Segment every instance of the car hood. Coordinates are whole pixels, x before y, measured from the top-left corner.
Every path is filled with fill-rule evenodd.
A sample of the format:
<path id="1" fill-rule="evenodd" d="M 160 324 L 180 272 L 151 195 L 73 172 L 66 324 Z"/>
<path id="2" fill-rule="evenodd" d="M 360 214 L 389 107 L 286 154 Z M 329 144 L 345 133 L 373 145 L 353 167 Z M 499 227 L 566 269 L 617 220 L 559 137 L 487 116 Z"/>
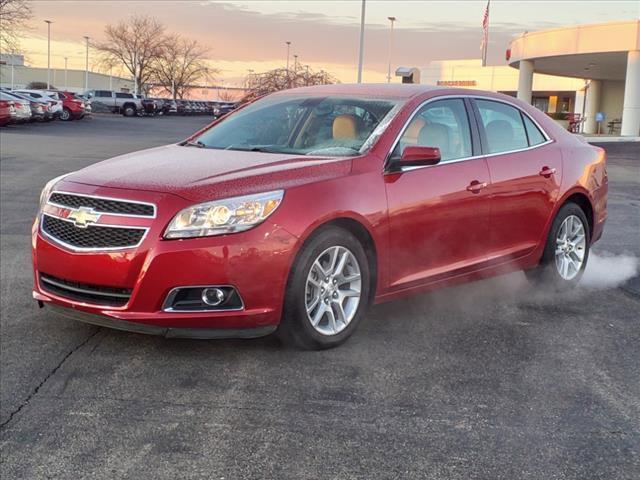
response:
<path id="1" fill-rule="evenodd" d="M 140 190 L 175 194 L 189 200 L 204 201 L 238 195 L 291 187 L 348 174 L 351 168 L 351 157 L 320 157 L 213 149 L 168 145 L 119 156 L 90 166 L 73 173 L 64 179 L 69 182 L 112 188 Z"/>

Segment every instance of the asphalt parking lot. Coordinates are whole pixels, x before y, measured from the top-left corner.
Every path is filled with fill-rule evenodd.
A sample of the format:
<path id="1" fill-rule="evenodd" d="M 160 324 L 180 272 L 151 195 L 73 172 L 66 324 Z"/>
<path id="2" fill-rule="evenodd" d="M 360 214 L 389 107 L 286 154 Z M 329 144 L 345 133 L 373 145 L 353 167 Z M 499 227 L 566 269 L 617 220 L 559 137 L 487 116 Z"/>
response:
<path id="1" fill-rule="evenodd" d="M 115 155 L 182 139 L 206 123 L 208 118 L 129 118 L 100 116 L 84 121 L 1 129 L 1 330 L 0 476 L 4 479 L 144 479 L 359 478 L 370 479 L 640 479 L 640 290 L 636 267 L 640 252 L 640 144 L 608 145 L 610 182 L 609 222 L 581 287 L 569 294 L 532 290 L 521 272 L 375 307 L 349 343 L 331 351 L 305 352 L 285 349 L 273 338 L 244 341 L 199 341 L 162 339 L 83 325 L 39 309 L 31 298 L 30 223 L 36 211 L 40 189 L 48 179 Z"/>

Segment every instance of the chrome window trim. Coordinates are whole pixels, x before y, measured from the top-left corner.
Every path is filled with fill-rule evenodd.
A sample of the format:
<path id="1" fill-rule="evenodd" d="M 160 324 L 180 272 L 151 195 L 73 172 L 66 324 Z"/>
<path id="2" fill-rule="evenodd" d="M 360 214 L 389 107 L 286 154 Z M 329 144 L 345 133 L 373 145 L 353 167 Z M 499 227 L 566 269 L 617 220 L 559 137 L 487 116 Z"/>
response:
<path id="1" fill-rule="evenodd" d="M 153 216 L 146 215 L 128 214 L 106 212 L 93 209 L 95 213 L 107 215 L 126 217 L 138 218 L 155 219 L 157 214 L 157 208 L 155 204 L 148 202 L 138 201 L 119 198 L 86 194 L 74 192 L 70 192 L 61 190 L 53 190 L 49 195 L 46 203 L 61 208 L 76 210 L 78 208 L 69 206 L 58 204 L 49 200 L 53 194 L 57 193 L 61 194 L 68 195 L 113 201 L 124 203 L 129 203 L 150 206 L 153 208 Z"/>
<path id="2" fill-rule="evenodd" d="M 538 128 L 546 140 L 545 142 L 524 148 L 500 152 L 477 155 L 449 160 L 433 165 L 405 167 L 400 170 L 400 172 L 406 172 L 425 168 L 429 168 L 467 161 L 527 151 L 535 149 L 549 144 L 555 141 L 551 138 L 543 127 L 525 111 L 518 106 L 506 100 L 493 98 L 488 96 L 468 94 L 444 94 L 427 99 L 417 106 L 409 117 L 400 131 L 386 156 L 383 168 L 383 174 L 390 174 L 397 173 L 388 169 L 392 153 L 412 121 L 421 109 L 428 104 L 438 100 L 471 98 L 492 101 L 505 104 L 517 109 L 522 115 L 526 115 Z M 474 118 L 469 118 L 470 123 Z"/>
<path id="3" fill-rule="evenodd" d="M 138 248 L 145 240 L 149 230 L 149 228 L 145 227 L 104 224 L 91 224 L 91 226 L 125 229 L 133 229 L 144 230 L 144 233 L 138 243 L 134 245 L 122 247 L 77 247 L 67 243 L 47 233 L 43 228 L 43 218 L 46 216 L 67 222 L 76 225 L 73 221 L 47 213 L 42 213 L 40 220 L 39 231 L 45 238 L 74 252 L 108 252 L 126 250 Z"/>
<path id="4" fill-rule="evenodd" d="M 162 311 L 169 313 L 178 313 L 223 312 L 233 312 L 242 311 L 246 308 L 242 297 L 238 289 L 233 285 L 225 284 L 213 285 L 185 285 L 172 288 L 167 295 L 162 305 Z M 166 306 L 171 304 L 170 301 L 172 301 L 176 295 L 178 290 L 189 288 L 220 288 L 218 287 L 228 288 L 232 288 L 240 300 L 240 307 L 231 309 L 224 309 L 218 308 L 195 310 L 190 310 L 176 309 Z"/>

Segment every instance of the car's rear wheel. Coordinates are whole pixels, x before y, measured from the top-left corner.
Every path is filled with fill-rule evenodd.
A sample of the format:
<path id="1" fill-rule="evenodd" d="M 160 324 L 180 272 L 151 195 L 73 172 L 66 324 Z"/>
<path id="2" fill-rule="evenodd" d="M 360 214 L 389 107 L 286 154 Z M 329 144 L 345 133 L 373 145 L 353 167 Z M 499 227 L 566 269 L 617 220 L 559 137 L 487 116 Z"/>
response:
<path id="1" fill-rule="evenodd" d="M 526 272 L 528 277 L 534 282 L 542 284 L 551 284 L 556 287 L 572 287 L 577 285 L 585 270 L 589 254 L 591 234 L 588 221 L 583 210 L 576 203 L 567 203 L 561 207 L 551 227 L 541 262 L 537 268 Z"/>
<path id="2" fill-rule="evenodd" d="M 64 121 L 68 121 L 71 120 L 72 117 L 70 109 L 69 109 L 65 107 L 60 114 L 60 120 Z"/>
<path id="3" fill-rule="evenodd" d="M 322 230 L 313 236 L 302 249 L 292 269 L 286 291 L 283 317 L 279 330 L 280 336 L 287 343 L 303 349 L 321 349 L 334 347 L 344 342 L 355 330 L 367 307 L 370 289 L 370 270 L 366 254 L 360 242 L 348 231 L 337 227 L 330 227 Z"/>

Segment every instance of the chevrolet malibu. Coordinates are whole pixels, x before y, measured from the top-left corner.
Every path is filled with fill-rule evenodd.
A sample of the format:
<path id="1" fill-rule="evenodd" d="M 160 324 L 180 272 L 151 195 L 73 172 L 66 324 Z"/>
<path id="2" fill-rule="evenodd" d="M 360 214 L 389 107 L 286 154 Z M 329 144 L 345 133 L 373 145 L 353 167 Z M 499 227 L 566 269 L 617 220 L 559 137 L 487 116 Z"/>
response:
<path id="1" fill-rule="evenodd" d="M 117 157 L 52 180 L 44 188 L 32 233 L 34 280 L 33 296 L 40 304 L 85 322 L 136 332 L 195 338 L 259 337 L 277 331 L 287 343 L 310 349 L 334 347 L 347 339 L 363 320 L 367 306 L 441 287 L 522 269 L 533 280 L 562 289 L 577 284 L 586 266 L 590 247 L 601 236 L 606 217 L 607 177 L 604 151 L 563 130 L 543 113 L 511 97 L 493 93 L 412 85 L 331 85 L 290 90 L 266 96 L 216 122 L 182 142 Z"/>

